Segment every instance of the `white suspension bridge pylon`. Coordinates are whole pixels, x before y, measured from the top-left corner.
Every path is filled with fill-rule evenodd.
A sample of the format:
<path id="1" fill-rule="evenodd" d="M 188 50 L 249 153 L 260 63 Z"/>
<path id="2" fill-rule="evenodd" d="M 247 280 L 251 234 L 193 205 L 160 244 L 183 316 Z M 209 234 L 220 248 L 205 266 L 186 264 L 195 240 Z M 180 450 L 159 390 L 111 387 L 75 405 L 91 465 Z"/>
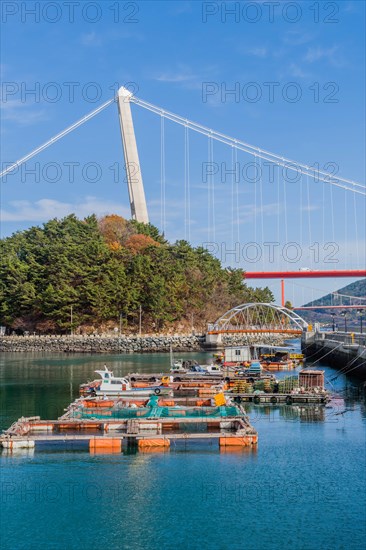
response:
<path id="1" fill-rule="evenodd" d="M 130 104 L 133 103 L 162 117 L 185 127 L 185 146 L 189 153 L 189 144 L 188 129 L 207 136 L 210 144 L 209 152 L 212 158 L 212 139 L 232 147 L 232 151 L 242 151 L 251 155 L 257 160 L 265 161 L 279 167 L 280 166 L 305 176 L 360 195 L 366 196 L 366 188 L 363 184 L 341 177 L 336 177 L 331 173 L 284 157 L 231 137 L 156 106 L 134 96 L 125 88 L 121 86 L 117 96 L 107 101 L 91 112 L 58 134 L 17 161 L 5 167 L 0 174 L 0 178 L 10 174 L 27 161 L 73 131 L 98 114 L 113 103 L 117 101 L 124 156 L 130 204 L 132 218 L 144 223 L 148 223 L 149 219 L 137 146 Z M 185 192 L 189 195 L 189 189 L 187 185 L 187 172 L 189 172 L 189 158 L 185 158 Z M 211 200 L 214 201 L 212 180 L 210 184 L 211 192 Z M 165 171 L 163 166 L 162 173 L 165 179 Z"/>

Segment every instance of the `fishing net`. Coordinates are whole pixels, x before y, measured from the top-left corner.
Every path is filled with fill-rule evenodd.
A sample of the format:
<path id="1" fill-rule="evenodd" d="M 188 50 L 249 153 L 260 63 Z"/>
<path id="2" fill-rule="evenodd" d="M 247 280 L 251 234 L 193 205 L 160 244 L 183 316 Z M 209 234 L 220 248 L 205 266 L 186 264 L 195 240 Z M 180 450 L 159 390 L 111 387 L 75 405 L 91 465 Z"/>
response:
<path id="1" fill-rule="evenodd" d="M 72 417 L 79 419 L 103 419 L 107 420 L 116 419 L 129 419 L 133 418 L 140 419 L 144 418 L 148 419 L 159 418 L 217 418 L 237 416 L 242 416 L 242 413 L 238 407 L 234 406 L 206 407 L 194 407 L 190 408 L 178 407 L 164 407 L 154 406 L 156 407 L 140 408 L 100 409 L 81 408 L 73 412 Z"/>

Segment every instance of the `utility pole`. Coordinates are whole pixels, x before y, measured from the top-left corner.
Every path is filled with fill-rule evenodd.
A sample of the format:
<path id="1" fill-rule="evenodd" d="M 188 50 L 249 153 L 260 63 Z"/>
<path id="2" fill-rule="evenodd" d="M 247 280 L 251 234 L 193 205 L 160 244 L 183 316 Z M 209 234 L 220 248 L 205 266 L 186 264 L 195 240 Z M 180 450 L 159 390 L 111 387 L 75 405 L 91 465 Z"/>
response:
<path id="1" fill-rule="evenodd" d="M 332 317 L 332 331 L 335 332 L 335 313 L 331 313 Z"/>
<path id="2" fill-rule="evenodd" d="M 73 334 L 73 307 L 71 304 L 70 313 L 70 321 L 71 337 Z"/>
<path id="3" fill-rule="evenodd" d="M 285 305 L 285 286 L 284 279 L 281 279 L 281 306 L 284 307 Z"/>
<path id="4" fill-rule="evenodd" d="M 344 311 L 340 314 L 344 317 L 345 329 L 345 333 L 347 333 L 347 311 Z"/>
<path id="5" fill-rule="evenodd" d="M 359 313 L 360 319 L 360 333 L 363 334 L 363 310 L 361 309 L 359 310 L 357 310 L 358 315 Z"/>
<path id="6" fill-rule="evenodd" d="M 122 332 L 122 314 L 120 311 L 119 322 L 119 335 L 121 338 Z"/>
<path id="7" fill-rule="evenodd" d="M 140 304 L 139 309 L 139 335 L 141 338 L 142 322 L 142 307 Z"/>

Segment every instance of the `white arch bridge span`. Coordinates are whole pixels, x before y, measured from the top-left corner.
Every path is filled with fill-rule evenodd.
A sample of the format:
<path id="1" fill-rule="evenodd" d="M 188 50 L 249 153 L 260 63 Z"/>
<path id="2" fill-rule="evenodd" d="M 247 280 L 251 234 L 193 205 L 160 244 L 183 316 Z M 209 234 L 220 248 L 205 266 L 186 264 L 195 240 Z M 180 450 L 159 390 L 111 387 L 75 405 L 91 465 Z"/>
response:
<path id="1" fill-rule="evenodd" d="M 246 303 L 234 307 L 221 316 L 215 323 L 208 325 L 207 335 L 234 334 L 254 334 L 267 333 L 297 335 L 301 335 L 308 327 L 308 323 L 297 314 L 296 312 L 285 307 L 269 303 Z"/>

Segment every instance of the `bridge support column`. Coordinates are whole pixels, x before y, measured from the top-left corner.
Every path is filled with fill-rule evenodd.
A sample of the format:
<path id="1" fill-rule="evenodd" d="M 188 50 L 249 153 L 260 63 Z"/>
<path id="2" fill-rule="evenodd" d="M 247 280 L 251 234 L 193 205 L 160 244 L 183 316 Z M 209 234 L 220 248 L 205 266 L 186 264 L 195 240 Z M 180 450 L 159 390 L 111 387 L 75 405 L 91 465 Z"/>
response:
<path id="1" fill-rule="evenodd" d="M 222 345 L 222 334 L 206 334 L 206 342 L 205 340 L 206 347 L 215 349 L 215 348 L 223 346 Z"/>
<path id="2" fill-rule="evenodd" d="M 149 223 L 147 208 L 140 165 L 130 105 L 130 101 L 132 94 L 126 88 L 122 87 L 118 90 L 118 106 L 121 132 L 124 154 L 129 195 L 132 218 L 144 223 Z"/>

